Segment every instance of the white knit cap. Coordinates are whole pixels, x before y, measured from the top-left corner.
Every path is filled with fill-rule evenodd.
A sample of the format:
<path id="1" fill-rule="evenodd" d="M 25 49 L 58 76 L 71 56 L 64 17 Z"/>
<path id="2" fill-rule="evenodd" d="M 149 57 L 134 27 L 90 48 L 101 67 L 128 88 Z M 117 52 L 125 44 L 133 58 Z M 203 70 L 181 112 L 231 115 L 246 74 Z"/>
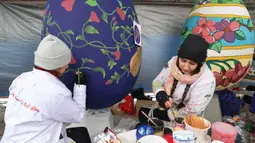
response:
<path id="1" fill-rule="evenodd" d="M 67 45 L 58 38 L 50 34 L 49 34 L 41 41 L 36 51 L 34 52 L 35 56 L 34 63 L 35 65 L 45 69 L 48 70 L 54 70 L 64 66 L 70 63 L 72 54 L 71 53 L 71 52 Z"/>

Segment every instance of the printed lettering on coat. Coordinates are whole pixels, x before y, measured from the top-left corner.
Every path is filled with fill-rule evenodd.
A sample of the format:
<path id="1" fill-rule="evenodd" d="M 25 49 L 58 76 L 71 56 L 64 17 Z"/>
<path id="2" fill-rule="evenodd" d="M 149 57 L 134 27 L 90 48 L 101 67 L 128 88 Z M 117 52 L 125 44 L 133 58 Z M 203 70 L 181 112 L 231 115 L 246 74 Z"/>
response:
<path id="1" fill-rule="evenodd" d="M 13 91 L 11 94 L 12 97 L 15 97 L 13 98 L 23 106 L 28 109 L 32 111 L 39 112 L 39 109 L 35 106 L 31 105 L 31 103 L 29 103 L 26 101 L 16 96 L 15 95 Z"/>

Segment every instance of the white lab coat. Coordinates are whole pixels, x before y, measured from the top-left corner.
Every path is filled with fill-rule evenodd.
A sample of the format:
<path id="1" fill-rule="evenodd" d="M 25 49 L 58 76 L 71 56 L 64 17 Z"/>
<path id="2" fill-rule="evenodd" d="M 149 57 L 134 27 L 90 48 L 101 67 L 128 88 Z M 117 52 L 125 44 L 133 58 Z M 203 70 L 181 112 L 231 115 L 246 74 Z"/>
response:
<path id="1" fill-rule="evenodd" d="M 179 82 L 178 83 L 174 92 L 172 96 L 174 97 L 172 99 L 173 103 L 173 109 L 168 111 L 170 112 L 174 111 L 178 116 L 185 116 L 189 114 L 189 112 L 190 112 L 196 115 L 203 115 L 204 112 L 206 108 L 211 100 L 215 90 L 216 84 L 215 78 L 212 71 L 206 66 L 205 70 L 203 72 L 196 82 L 193 83 L 190 88 L 184 101 L 185 107 L 178 110 L 178 111 L 174 109 L 176 105 L 180 104 L 185 89 L 187 85 L 183 83 Z M 170 59 L 166 65 L 157 76 L 153 81 L 153 87 L 154 91 L 153 91 L 155 95 L 160 91 L 164 90 L 164 85 L 168 79 L 169 76 L 171 72 L 171 66 L 174 58 L 178 58 L 175 56 L 171 59 Z M 169 113 L 170 118 L 173 119 L 172 113 Z"/>
<path id="2" fill-rule="evenodd" d="M 2 138 L 1 143 L 66 143 L 68 139 L 67 140 L 65 125 L 64 127 L 63 123 L 78 123 L 82 121 L 84 117 L 85 112 L 86 94 L 86 85 L 74 85 L 74 94 L 73 99 L 71 92 L 61 81 L 51 74 L 47 72 L 35 69 L 33 71 L 27 72 L 22 74 L 15 79 L 12 83 L 9 89 L 10 93 L 9 100 L 6 108 L 5 117 L 5 121 L 6 125 L 3 137 Z M 63 139 L 59 140 L 62 131 Z"/>

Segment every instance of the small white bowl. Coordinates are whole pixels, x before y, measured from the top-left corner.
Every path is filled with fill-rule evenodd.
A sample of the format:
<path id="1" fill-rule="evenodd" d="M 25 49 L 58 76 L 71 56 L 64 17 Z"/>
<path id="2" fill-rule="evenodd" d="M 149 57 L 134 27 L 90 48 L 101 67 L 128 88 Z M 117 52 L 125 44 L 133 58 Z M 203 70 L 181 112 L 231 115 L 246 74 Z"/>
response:
<path id="1" fill-rule="evenodd" d="M 212 143 L 224 143 L 224 142 L 216 140 L 212 141 Z"/>
<path id="2" fill-rule="evenodd" d="M 147 135 L 143 137 L 138 140 L 137 143 L 168 143 L 165 139 L 159 136 L 155 135 Z"/>

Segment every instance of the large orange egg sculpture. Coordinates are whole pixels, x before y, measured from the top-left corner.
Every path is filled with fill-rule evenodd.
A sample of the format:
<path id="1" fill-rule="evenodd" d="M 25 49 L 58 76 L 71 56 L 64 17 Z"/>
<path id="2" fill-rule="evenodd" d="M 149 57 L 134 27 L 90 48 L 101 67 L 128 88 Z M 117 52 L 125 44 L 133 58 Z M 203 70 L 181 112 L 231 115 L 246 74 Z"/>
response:
<path id="1" fill-rule="evenodd" d="M 197 0 L 195 4 L 189 14 L 184 25 L 182 33 L 182 40 L 184 40 L 190 33 L 202 36 L 210 45 L 208 52 L 208 57 L 206 63 L 208 67 L 212 70 L 216 78 L 217 90 L 225 89 L 235 84 L 241 80 L 246 74 L 251 64 L 253 56 L 254 50 L 254 31 L 253 26 L 250 15 L 247 9 L 242 0 Z"/>

